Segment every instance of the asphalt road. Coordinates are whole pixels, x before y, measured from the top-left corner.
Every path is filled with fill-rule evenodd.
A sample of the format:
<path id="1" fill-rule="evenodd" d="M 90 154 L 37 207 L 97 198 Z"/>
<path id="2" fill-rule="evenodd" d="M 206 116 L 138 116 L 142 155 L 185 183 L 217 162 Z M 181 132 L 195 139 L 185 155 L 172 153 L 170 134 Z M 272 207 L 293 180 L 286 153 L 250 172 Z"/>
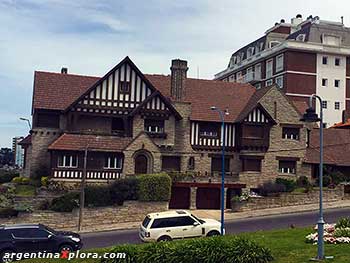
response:
<path id="1" fill-rule="evenodd" d="M 252 232 L 260 230 L 267 230 L 289 228 L 292 224 L 296 227 L 304 227 L 314 225 L 317 221 L 318 216 L 317 212 L 305 212 L 301 213 L 295 213 L 280 215 L 268 216 L 244 219 L 232 221 L 226 221 L 225 227 L 227 234 L 233 234 L 243 232 Z M 90 233 L 82 234 L 82 238 L 85 249 L 106 247 L 118 244 L 123 244 L 127 243 L 132 244 L 136 244 L 141 243 L 138 237 L 138 232 L 137 228 L 132 230 L 121 230 Z M 336 222 L 338 218 L 350 216 L 350 208 L 343 209 L 331 209 L 325 211 L 324 216 L 326 223 L 332 223 Z"/>

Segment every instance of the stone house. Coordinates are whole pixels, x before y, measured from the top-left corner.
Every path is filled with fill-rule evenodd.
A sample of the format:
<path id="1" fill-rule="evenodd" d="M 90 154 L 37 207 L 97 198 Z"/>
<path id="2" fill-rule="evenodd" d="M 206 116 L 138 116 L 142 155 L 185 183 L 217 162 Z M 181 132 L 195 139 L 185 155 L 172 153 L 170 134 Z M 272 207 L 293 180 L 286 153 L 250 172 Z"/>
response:
<path id="1" fill-rule="evenodd" d="M 32 174 L 42 165 L 49 167 L 52 180 L 71 182 L 79 182 L 82 178 L 85 151 L 87 151 L 87 182 L 109 182 L 124 176 L 165 171 L 187 174 L 173 186 L 170 208 L 218 208 L 220 204 L 221 151 L 223 139 L 225 143 L 226 199 L 240 192 L 242 188 L 257 188 L 259 184 L 278 177 L 295 178 L 302 175 L 311 176 L 311 166 L 303 163 L 306 149 L 307 129 L 300 120 L 300 112 L 276 86 L 265 87 L 257 90 L 249 84 L 187 78 L 187 62 L 179 59 L 173 60 L 171 66 L 171 75 L 144 75 L 127 56 L 101 78 L 70 74 L 64 67 L 60 73 L 35 71 L 32 109 L 33 121 L 33 128 L 30 133 L 22 142 L 25 152 L 25 176 Z M 224 131 L 222 130 L 219 114 L 211 109 L 212 105 L 226 111 Z"/>

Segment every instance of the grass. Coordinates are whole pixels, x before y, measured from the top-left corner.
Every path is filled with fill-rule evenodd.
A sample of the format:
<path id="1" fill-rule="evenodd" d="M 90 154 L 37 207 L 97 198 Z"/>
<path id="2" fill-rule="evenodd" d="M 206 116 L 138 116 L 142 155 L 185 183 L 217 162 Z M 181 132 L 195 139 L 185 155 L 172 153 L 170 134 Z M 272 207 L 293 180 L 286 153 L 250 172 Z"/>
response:
<path id="1" fill-rule="evenodd" d="M 309 262 L 310 258 L 315 257 L 317 252 L 317 246 L 309 243 L 305 243 L 305 236 L 311 232 L 311 228 L 299 228 L 295 229 L 289 229 L 269 231 L 261 231 L 253 233 L 248 233 L 240 234 L 240 236 L 249 238 L 266 247 L 270 248 L 275 259 L 272 263 L 298 263 Z M 346 263 L 350 262 L 350 244 L 339 244 L 335 245 L 325 244 L 325 253 L 327 257 L 329 255 L 334 256 L 334 259 L 325 261 L 327 262 Z M 62 263 L 68 261 L 63 259 L 57 260 L 27 260 L 21 262 L 30 263 Z M 69 262 L 90 263 L 99 262 L 95 259 L 83 259 L 81 260 L 72 260 Z M 108 248 L 100 249 L 88 250 L 101 253 L 108 251 Z"/>
<path id="2" fill-rule="evenodd" d="M 16 184 L 16 191 L 15 191 L 17 196 L 27 197 L 34 196 L 35 194 L 35 186 L 29 185 L 22 185 L 18 184 L 17 186 Z"/>

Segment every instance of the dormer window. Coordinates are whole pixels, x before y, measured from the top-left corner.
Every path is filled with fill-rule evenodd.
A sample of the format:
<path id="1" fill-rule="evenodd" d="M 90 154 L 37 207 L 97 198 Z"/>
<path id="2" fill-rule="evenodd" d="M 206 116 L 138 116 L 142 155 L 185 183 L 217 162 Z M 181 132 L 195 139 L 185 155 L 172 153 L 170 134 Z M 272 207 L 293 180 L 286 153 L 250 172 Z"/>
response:
<path id="1" fill-rule="evenodd" d="M 119 86 L 120 88 L 119 89 L 121 93 L 129 93 L 130 91 L 130 82 L 128 81 L 120 81 Z"/>
<path id="2" fill-rule="evenodd" d="M 269 48 L 272 48 L 280 44 L 280 42 L 278 41 L 270 41 L 269 44 Z"/>
<path id="3" fill-rule="evenodd" d="M 305 40 L 306 35 L 304 34 L 299 34 L 296 38 L 297 42 L 298 41 L 304 42 Z"/>
<path id="4" fill-rule="evenodd" d="M 164 133 L 164 120 L 163 120 L 145 119 L 144 124 L 144 128 L 146 132 L 156 134 L 160 134 Z"/>
<path id="5" fill-rule="evenodd" d="M 220 125 L 216 123 L 201 123 L 199 129 L 199 134 L 201 137 L 214 138 L 218 138 L 219 136 L 220 129 Z"/>

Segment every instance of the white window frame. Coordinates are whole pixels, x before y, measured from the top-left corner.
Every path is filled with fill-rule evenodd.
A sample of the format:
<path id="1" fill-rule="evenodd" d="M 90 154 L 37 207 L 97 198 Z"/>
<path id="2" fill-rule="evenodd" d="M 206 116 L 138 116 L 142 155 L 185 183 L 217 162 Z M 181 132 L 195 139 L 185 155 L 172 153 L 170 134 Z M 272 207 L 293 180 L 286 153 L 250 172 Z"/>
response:
<path id="1" fill-rule="evenodd" d="M 279 173 L 290 174 L 296 174 L 296 170 L 297 164 L 295 161 L 295 168 L 287 168 L 285 167 L 279 168 Z"/>
<path id="2" fill-rule="evenodd" d="M 282 75 L 280 76 L 279 76 L 275 78 L 275 82 L 281 90 L 283 88 L 284 76 Z M 278 85 L 278 80 L 281 80 L 281 85 Z"/>
<path id="3" fill-rule="evenodd" d="M 247 68 L 246 74 L 246 78 L 245 78 L 247 82 L 248 82 L 252 80 L 253 80 L 254 76 L 254 72 L 253 67 L 248 67 L 250 68 Z"/>
<path id="4" fill-rule="evenodd" d="M 266 75 L 265 78 L 267 79 L 272 77 L 273 75 L 273 59 L 270 59 L 266 61 L 266 73 L 265 71 Z"/>
<path id="5" fill-rule="evenodd" d="M 336 101 L 334 104 L 334 109 L 336 110 L 340 110 L 340 102 Z"/>
<path id="6" fill-rule="evenodd" d="M 243 81 L 242 72 L 242 71 L 238 72 L 237 71 L 236 78 L 236 82 L 241 83 Z"/>
<path id="7" fill-rule="evenodd" d="M 328 56 L 322 56 L 322 64 L 324 65 L 328 65 L 328 60 L 329 60 Z M 323 63 L 323 59 L 326 58 L 326 63 Z"/>
<path id="8" fill-rule="evenodd" d="M 254 79 L 259 80 L 261 80 L 261 63 L 259 63 L 255 65 L 254 68 Z"/>
<path id="9" fill-rule="evenodd" d="M 328 105 L 327 101 L 323 100 L 325 101 L 322 101 L 322 107 L 323 109 L 327 109 Z"/>
<path id="10" fill-rule="evenodd" d="M 267 86 L 271 86 L 273 84 L 273 80 L 271 79 L 267 79 L 269 80 L 266 80 L 265 84 L 266 88 Z"/>
<path id="11" fill-rule="evenodd" d="M 116 156 L 112 157 L 110 156 L 108 157 L 107 158 L 107 166 L 108 167 L 104 166 L 104 169 L 122 169 L 122 158 L 120 158 Z M 114 167 L 111 167 L 111 161 L 113 157 L 114 161 Z"/>
<path id="12" fill-rule="evenodd" d="M 275 41 L 270 41 L 269 44 L 269 48 L 272 48 L 280 44 L 282 42 L 278 41 L 274 40 Z"/>
<path id="13" fill-rule="evenodd" d="M 328 85 L 328 79 L 327 78 L 323 78 L 322 77 L 321 82 L 322 87 L 327 87 Z M 323 80 L 325 80 L 325 85 L 323 85 Z"/>
<path id="14" fill-rule="evenodd" d="M 284 64 L 284 54 L 281 54 L 277 56 L 276 59 L 276 72 L 279 72 L 283 70 Z"/>
<path id="15" fill-rule="evenodd" d="M 60 155 L 58 158 L 57 163 L 57 167 L 62 168 L 77 168 L 78 166 L 78 156 L 76 155 L 68 155 L 64 154 L 66 155 Z M 73 166 L 73 157 L 76 158 L 76 165 Z M 60 165 L 60 158 L 62 158 L 62 165 Z M 68 163 L 69 161 L 69 165 Z"/>

